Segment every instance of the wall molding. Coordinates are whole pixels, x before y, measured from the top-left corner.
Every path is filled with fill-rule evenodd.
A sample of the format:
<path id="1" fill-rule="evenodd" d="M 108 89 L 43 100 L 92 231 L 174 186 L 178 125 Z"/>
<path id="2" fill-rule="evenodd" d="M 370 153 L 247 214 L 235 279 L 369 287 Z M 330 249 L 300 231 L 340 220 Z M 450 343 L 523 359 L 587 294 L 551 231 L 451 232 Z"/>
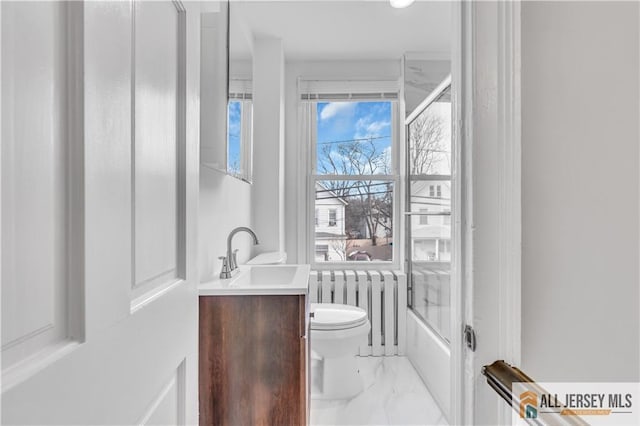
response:
<path id="1" fill-rule="evenodd" d="M 508 362 L 519 365 L 520 361 L 521 287 L 521 91 L 520 70 L 521 66 L 520 21 L 520 1 L 498 3 L 499 34 L 498 117 L 500 160 L 500 247 L 500 311 L 501 321 L 505 326 L 500 337 L 500 351 Z"/>
<path id="2" fill-rule="evenodd" d="M 512 365 L 521 365 L 521 258 L 522 254 L 521 175 L 521 48 L 521 5 L 519 0 L 511 2 L 498 2 L 498 130 L 499 134 L 498 145 L 500 156 L 499 183 L 499 304 L 499 322 L 500 326 L 499 349 L 502 358 Z M 503 403 L 497 415 L 501 425 L 511 421 L 511 407 Z"/>
<path id="3" fill-rule="evenodd" d="M 460 272 L 461 292 L 459 301 L 452 292 L 452 300 L 460 306 L 463 323 L 456 323 L 457 327 L 467 324 L 481 326 L 484 338 L 479 341 L 497 341 L 499 357 L 518 366 L 520 362 L 521 322 L 521 136 L 520 77 L 521 45 L 520 0 L 509 2 L 498 2 L 489 13 L 484 5 L 473 2 L 455 2 L 454 7 L 454 51 L 452 67 L 453 85 L 459 90 L 453 97 L 460 103 L 454 109 L 456 129 L 460 131 L 461 178 L 460 199 L 462 208 L 461 227 L 463 246 L 459 254 L 462 268 Z M 477 109 L 490 107 L 478 104 L 492 97 L 486 93 L 477 93 L 480 87 L 491 87 L 487 79 L 496 84 L 496 121 L 481 123 L 486 127 L 495 126 L 498 159 L 495 177 L 484 183 L 497 191 L 498 206 L 493 210 L 497 212 L 498 235 L 489 243 L 497 248 L 497 283 L 490 288 L 477 288 L 477 284 L 488 285 L 476 281 L 475 263 L 479 254 L 490 247 L 474 247 L 474 231 L 477 224 L 475 199 L 479 190 L 473 181 L 474 167 L 477 163 L 474 154 L 480 142 L 474 133 L 479 124 L 473 120 Z M 452 424 L 469 424 L 484 420 L 483 415 L 490 415 L 502 424 L 510 423 L 510 407 L 500 401 L 496 407 L 485 407 L 485 413 L 479 416 L 477 402 L 483 400 L 475 394 L 486 390 L 484 380 L 477 380 L 482 365 L 477 353 L 468 351 L 455 333 L 452 340 Z M 498 295 L 496 306 L 498 319 L 496 328 L 489 331 L 487 313 L 478 311 L 475 294 L 489 291 Z M 496 46 L 479 46 L 476 41 L 477 34 L 484 26 L 493 25 L 494 19 L 497 24 Z M 477 68 L 480 63 L 484 65 L 490 60 L 495 51 L 497 77 Z M 459 355 L 453 345 L 462 349 Z"/>
<path id="4" fill-rule="evenodd" d="M 454 159 L 452 174 L 455 176 L 451 201 L 459 207 L 452 209 L 454 240 L 460 242 L 452 253 L 452 263 L 458 267 L 452 268 L 451 281 L 459 284 L 451 287 L 451 306 L 452 312 L 450 352 L 451 386 L 450 411 L 448 420 L 450 424 L 463 424 L 472 418 L 473 383 L 467 379 L 471 376 L 466 365 L 468 360 L 465 355 L 462 338 L 462 331 L 468 315 L 467 302 L 470 297 L 469 290 L 472 284 L 472 277 L 466 265 L 466 260 L 470 255 L 472 246 L 470 236 L 466 229 L 469 222 L 468 214 L 471 187 L 467 178 L 471 175 L 471 146 L 467 143 L 471 140 L 471 99 L 472 93 L 466 80 L 469 75 L 467 68 L 471 69 L 472 57 L 467 47 L 470 43 L 470 21 L 472 2 L 454 2 L 452 7 L 453 21 L 452 36 L 451 74 L 453 139 Z"/>

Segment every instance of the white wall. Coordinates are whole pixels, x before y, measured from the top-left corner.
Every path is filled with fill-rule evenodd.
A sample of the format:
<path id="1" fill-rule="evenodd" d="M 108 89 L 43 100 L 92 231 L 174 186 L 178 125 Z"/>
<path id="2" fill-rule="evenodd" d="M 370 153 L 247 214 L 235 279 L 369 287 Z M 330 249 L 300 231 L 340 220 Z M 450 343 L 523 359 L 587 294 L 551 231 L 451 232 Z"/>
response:
<path id="1" fill-rule="evenodd" d="M 353 79 L 394 80 L 399 78 L 401 74 L 401 65 L 399 61 L 324 61 L 290 62 L 286 64 L 285 79 L 285 130 L 285 249 L 288 255 L 288 262 L 293 263 L 304 261 L 297 254 L 306 252 L 307 247 L 299 247 L 299 234 L 304 231 L 305 214 L 298 211 L 298 197 L 299 185 L 305 185 L 307 172 L 306 168 L 307 160 L 305 147 L 301 146 L 301 141 L 299 136 L 298 117 L 297 81 L 299 77 L 323 80 L 346 80 Z"/>
<path id="2" fill-rule="evenodd" d="M 219 11 L 217 1 L 207 5 L 215 10 L 202 16 L 201 32 L 203 39 L 201 70 L 202 77 L 201 98 L 201 150 L 199 222 L 199 277 L 201 281 L 216 277 L 220 272 L 223 263 L 217 258 L 226 255 L 226 239 L 232 229 L 239 226 L 251 226 L 251 185 L 245 182 L 225 174 L 226 166 L 226 62 L 220 57 L 222 45 L 218 41 L 227 30 L 220 20 L 225 17 L 226 10 Z M 233 247 L 238 249 L 238 263 L 244 263 L 249 259 L 253 249 L 251 239 L 245 232 L 234 236 Z M 248 78 L 251 74 L 251 61 L 233 61 L 231 70 L 236 70 L 241 77 Z"/>
<path id="3" fill-rule="evenodd" d="M 253 105 L 253 174 L 252 197 L 254 204 L 252 220 L 260 242 L 259 252 L 274 251 L 282 251 L 284 247 L 285 232 L 284 227 L 284 131 L 285 125 L 284 85 L 285 73 L 284 54 L 282 40 L 269 38 L 259 38 L 254 40 Z"/>
<path id="4" fill-rule="evenodd" d="M 240 226 L 251 226 L 251 186 L 247 183 L 238 179 L 215 170 L 201 166 L 200 173 L 199 237 L 199 273 L 201 281 L 216 277 L 220 272 L 222 264 L 218 257 L 226 255 L 226 240 L 229 233 L 233 228 Z M 233 247 L 239 249 L 237 261 L 241 264 L 248 260 L 253 249 L 251 238 L 245 233 L 241 233 L 234 236 Z"/>
<path id="5" fill-rule="evenodd" d="M 522 368 L 537 381 L 640 381 L 638 306 L 639 302 L 639 128 L 639 8 L 636 2 L 522 2 L 522 187 L 523 193 Z"/>

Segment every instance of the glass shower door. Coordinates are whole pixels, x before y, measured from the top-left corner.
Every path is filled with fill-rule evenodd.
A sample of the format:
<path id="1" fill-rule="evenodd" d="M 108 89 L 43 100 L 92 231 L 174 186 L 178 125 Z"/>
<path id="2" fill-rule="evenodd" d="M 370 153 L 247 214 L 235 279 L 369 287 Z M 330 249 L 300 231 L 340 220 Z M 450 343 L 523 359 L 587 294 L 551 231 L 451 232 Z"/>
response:
<path id="1" fill-rule="evenodd" d="M 451 298 L 452 220 L 452 180 L 451 93 L 450 84 L 441 86 L 440 91 L 431 95 L 421 108 L 408 119 L 407 128 L 407 216 L 406 224 L 407 238 L 407 268 L 410 286 L 409 305 L 413 312 L 443 339 L 449 343 L 451 333 L 450 318 Z"/>

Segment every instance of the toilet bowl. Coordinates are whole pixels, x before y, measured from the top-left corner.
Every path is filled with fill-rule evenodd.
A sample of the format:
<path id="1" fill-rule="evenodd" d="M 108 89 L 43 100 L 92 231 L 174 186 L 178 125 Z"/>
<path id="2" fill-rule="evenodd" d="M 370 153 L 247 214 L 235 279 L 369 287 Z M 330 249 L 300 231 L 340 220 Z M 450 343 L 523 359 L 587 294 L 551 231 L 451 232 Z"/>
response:
<path id="1" fill-rule="evenodd" d="M 312 303 L 310 308 L 312 315 L 310 323 L 311 347 L 313 355 L 320 363 L 312 388 L 311 397 L 315 399 L 348 399 L 363 391 L 363 384 L 356 362 L 356 357 L 360 345 L 367 342 L 368 334 L 371 327 L 365 310 L 353 306 L 338 304 Z"/>

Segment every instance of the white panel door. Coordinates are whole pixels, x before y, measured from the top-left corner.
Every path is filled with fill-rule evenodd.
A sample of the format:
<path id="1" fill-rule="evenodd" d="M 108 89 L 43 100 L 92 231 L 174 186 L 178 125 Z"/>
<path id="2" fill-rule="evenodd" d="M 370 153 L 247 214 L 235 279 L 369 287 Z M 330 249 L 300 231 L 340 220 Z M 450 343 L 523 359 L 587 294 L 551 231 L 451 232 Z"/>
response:
<path id="1" fill-rule="evenodd" d="M 2 187 L 2 424 L 197 424 L 197 271 L 196 238 L 198 186 L 200 3 L 165 1 L 11 2 L 0 2 L 2 54 Z"/>
<path id="2" fill-rule="evenodd" d="M 66 187 L 65 183 L 66 129 L 63 124 L 66 119 L 64 91 L 67 65 L 58 59 L 67 50 L 63 31 L 66 21 L 65 9 L 61 5 L 51 2 L 34 7 L 28 4 L 16 3 L 3 9 L 2 18 L 2 109 L 4 113 L 2 117 L 2 227 L 3 231 L 2 246 L 2 355 L 4 365 L 13 364 L 38 352 L 41 347 L 53 344 L 66 336 L 68 331 L 66 321 L 67 301 L 64 296 L 67 278 L 64 252 L 67 242 L 65 210 Z"/>

